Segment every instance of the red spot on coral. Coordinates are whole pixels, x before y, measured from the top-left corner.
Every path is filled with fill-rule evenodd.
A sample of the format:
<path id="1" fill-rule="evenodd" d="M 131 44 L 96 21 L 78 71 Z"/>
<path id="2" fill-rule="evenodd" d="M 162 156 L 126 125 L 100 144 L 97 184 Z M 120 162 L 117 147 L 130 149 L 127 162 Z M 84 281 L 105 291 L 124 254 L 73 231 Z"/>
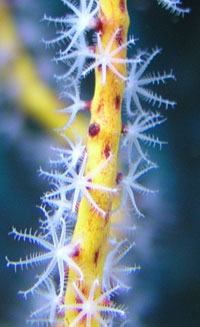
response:
<path id="1" fill-rule="evenodd" d="M 101 73 L 102 71 L 102 65 L 100 65 L 97 67 L 99 72 Z"/>
<path id="2" fill-rule="evenodd" d="M 110 145 L 108 144 L 107 143 L 104 150 L 104 154 L 106 158 L 107 159 L 110 155 Z"/>
<path id="3" fill-rule="evenodd" d="M 108 212 L 105 216 L 105 224 L 107 224 L 109 220 L 109 214 Z"/>
<path id="4" fill-rule="evenodd" d="M 103 24 L 101 19 L 99 18 L 97 18 L 95 24 L 95 28 L 96 32 L 102 32 L 103 28 Z"/>
<path id="5" fill-rule="evenodd" d="M 80 245 L 78 244 L 74 247 L 73 251 L 71 255 L 72 257 L 76 257 L 79 256 L 80 252 Z"/>
<path id="6" fill-rule="evenodd" d="M 91 101 L 86 101 L 85 103 L 85 107 L 83 108 L 87 111 L 90 111 L 91 107 Z"/>
<path id="7" fill-rule="evenodd" d="M 75 300 L 77 304 L 78 303 L 82 303 L 82 301 L 80 297 L 78 295 Z"/>
<path id="8" fill-rule="evenodd" d="M 79 304 L 83 302 L 79 296 L 76 296 L 75 301 L 75 302 Z M 76 310 L 79 314 L 82 310 L 82 309 L 76 308 Z"/>
<path id="9" fill-rule="evenodd" d="M 95 253 L 94 258 L 94 263 L 96 267 L 97 265 L 97 264 L 99 256 L 99 251 L 98 249 Z"/>
<path id="10" fill-rule="evenodd" d="M 120 108 L 121 103 L 121 99 L 120 95 L 117 95 L 115 99 L 115 107 L 118 111 Z"/>
<path id="11" fill-rule="evenodd" d="M 125 6 L 125 0 L 120 0 L 120 5 L 119 3 L 120 9 L 122 12 L 125 12 L 126 7 Z"/>
<path id="12" fill-rule="evenodd" d="M 123 174 L 120 172 L 118 172 L 116 179 L 116 183 L 117 185 L 121 182 Z"/>
<path id="13" fill-rule="evenodd" d="M 92 183 L 92 179 L 91 178 L 87 180 L 88 182 Z M 86 189 L 89 190 L 92 188 L 88 186 L 87 185 Z"/>
<path id="14" fill-rule="evenodd" d="M 116 40 L 119 46 L 123 44 L 123 28 L 121 25 L 120 28 L 116 36 Z"/>
<path id="15" fill-rule="evenodd" d="M 88 296 L 88 292 L 86 287 L 85 287 L 83 288 L 82 289 L 82 293 L 86 296 Z"/>
<path id="16" fill-rule="evenodd" d="M 100 131 L 100 127 L 99 124 L 95 123 L 91 123 L 93 124 L 90 124 L 89 129 L 89 135 L 92 137 L 96 136 L 99 132 Z"/>
<path id="17" fill-rule="evenodd" d="M 103 104 L 101 102 L 98 106 L 97 111 L 99 113 L 103 107 Z"/>
<path id="18" fill-rule="evenodd" d="M 125 136 L 126 134 L 127 136 L 128 131 L 127 130 L 127 126 L 124 124 L 122 124 L 121 134 Z"/>

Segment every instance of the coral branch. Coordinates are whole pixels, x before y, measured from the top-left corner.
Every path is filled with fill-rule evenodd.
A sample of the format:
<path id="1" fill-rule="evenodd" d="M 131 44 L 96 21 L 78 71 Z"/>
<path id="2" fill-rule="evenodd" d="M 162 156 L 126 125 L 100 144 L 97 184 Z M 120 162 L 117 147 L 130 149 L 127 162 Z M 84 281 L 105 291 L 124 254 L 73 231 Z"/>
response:
<path id="1" fill-rule="evenodd" d="M 121 131 L 121 105 L 124 87 L 124 82 L 126 74 L 126 57 L 127 33 L 129 22 L 128 15 L 126 9 L 126 3 L 119 0 L 99 0 L 100 8 L 99 19 L 102 23 L 102 29 L 98 36 L 98 45 L 94 58 L 98 61 L 94 64 L 95 72 L 95 93 L 91 105 L 91 118 L 88 133 L 87 151 L 88 155 L 86 170 L 86 174 L 89 174 L 104 163 L 110 156 L 110 159 L 102 170 L 98 170 L 92 179 L 93 183 L 114 189 L 117 172 L 117 163 L 119 143 Z M 110 225 L 110 212 L 112 205 L 112 194 L 108 192 L 103 193 L 98 190 L 89 190 L 92 197 L 101 209 L 100 211 L 91 204 L 85 196 L 79 205 L 78 218 L 73 237 L 73 242 L 80 241 L 80 252 L 76 260 L 83 268 L 84 280 L 76 288 L 80 287 L 80 291 L 89 296 L 91 287 L 98 277 L 99 282 L 96 286 L 96 297 L 100 296 L 101 291 L 103 268 L 106 255 Z M 77 298 L 74 292 L 74 273 L 70 268 L 65 301 L 65 305 L 69 306 L 73 309 L 77 302 Z M 65 326 L 82 326 L 77 310 L 66 310 L 65 321 Z M 87 319 L 87 327 L 93 327 L 101 326 L 102 322 L 101 319 L 95 320 L 90 317 L 90 324 Z M 107 214 L 103 217 L 101 211 L 103 211 Z M 103 56 L 100 57 L 100 49 Z M 104 321 L 103 325 L 108 326 Z"/>

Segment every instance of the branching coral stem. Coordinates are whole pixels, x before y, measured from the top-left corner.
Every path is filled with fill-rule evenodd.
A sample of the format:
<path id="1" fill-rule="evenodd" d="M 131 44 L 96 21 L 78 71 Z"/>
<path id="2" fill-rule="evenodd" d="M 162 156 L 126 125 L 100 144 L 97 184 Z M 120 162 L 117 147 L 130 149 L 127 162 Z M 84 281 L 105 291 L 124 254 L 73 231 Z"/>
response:
<path id="1" fill-rule="evenodd" d="M 107 163 L 103 169 L 98 171 L 92 181 L 99 185 L 103 185 L 111 189 L 115 187 L 119 141 L 121 132 L 121 103 L 124 86 L 124 81 L 119 75 L 126 76 L 126 48 L 124 47 L 120 52 L 116 51 L 116 64 L 113 64 L 119 73 L 117 76 L 108 66 L 106 69 L 106 82 L 102 84 L 102 71 L 101 66 L 96 67 L 95 72 L 95 90 L 94 97 L 91 104 L 91 118 L 88 133 L 87 149 L 88 157 L 86 169 L 86 174 L 88 174 L 103 163 L 109 156 L 111 159 Z M 73 237 L 72 242 L 76 243 L 78 241 L 80 245 L 80 250 L 76 258 L 76 263 L 80 265 L 83 271 L 84 276 L 83 281 L 79 283 L 79 288 L 81 292 L 88 296 L 93 282 L 98 278 L 99 284 L 96 290 L 96 297 L 100 296 L 103 270 L 103 266 L 105 259 L 110 222 L 110 214 L 113 194 L 106 192 L 103 194 L 97 190 L 90 190 L 95 203 L 107 214 L 104 216 L 89 203 L 87 199 L 83 197 L 80 204 L 78 214 L 78 218 Z M 105 50 L 111 38 L 115 35 L 112 45 L 112 52 L 127 42 L 127 33 L 129 24 L 129 20 L 125 0 L 100 0 L 99 18 L 102 24 L 102 28 L 100 34 L 102 46 Z M 77 277 L 71 269 L 69 269 L 68 281 L 65 299 L 65 306 L 73 305 L 77 303 L 77 297 L 74 291 L 73 283 Z M 67 310 L 65 316 L 65 327 L 71 326 L 78 313 L 77 310 Z M 100 327 L 100 323 L 92 318 L 90 327 Z M 83 320 L 77 326 L 83 326 Z"/>

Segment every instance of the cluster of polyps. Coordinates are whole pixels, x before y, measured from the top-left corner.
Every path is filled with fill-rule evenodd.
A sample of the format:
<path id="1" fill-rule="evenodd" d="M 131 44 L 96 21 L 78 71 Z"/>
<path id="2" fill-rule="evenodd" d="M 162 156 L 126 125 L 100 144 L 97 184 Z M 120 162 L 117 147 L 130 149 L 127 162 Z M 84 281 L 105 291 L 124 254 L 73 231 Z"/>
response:
<path id="1" fill-rule="evenodd" d="M 126 154 L 127 161 L 122 168 L 124 173 L 117 173 L 116 186 L 112 188 L 92 181 L 96 175 L 106 168 L 112 158 L 108 149 L 105 161 L 88 173 L 85 172 L 88 157 L 87 146 L 83 144 L 81 138 L 77 137 L 74 143 L 65 136 L 64 137 L 68 147 L 54 149 L 58 157 L 51 162 L 54 168 L 51 172 L 40 171 L 50 182 L 52 189 L 43 196 L 41 208 L 45 217 L 40 222 L 40 229 L 32 235 L 32 231 L 18 232 L 14 227 L 11 233 L 17 240 L 28 241 L 40 247 L 43 252 L 37 252 L 18 261 L 10 261 L 7 257 L 7 265 L 15 268 L 41 265 L 43 268 L 37 272 L 35 283 L 27 290 L 19 292 L 25 296 L 39 294 L 44 301 L 42 305 L 32 313 L 29 322 L 35 323 L 60 326 L 64 325 L 63 317 L 66 311 L 72 310 L 78 312 L 69 327 L 83 326 L 92 327 L 93 321 L 95 326 L 109 327 L 114 326 L 116 317 L 124 320 L 126 313 L 124 308 L 116 305 L 113 300 L 115 292 L 129 288 L 124 279 L 125 275 L 133 272 L 140 267 L 134 266 L 125 266 L 121 262 L 125 255 L 132 249 L 134 244 L 125 234 L 126 228 L 111 222 L 111 231 L 108 242 L 108 250 L 104 265 L 103 276 L 94 280 L 86 294 L 82 290 L 80 286 L 84 281 L 84 268 L 78 264 L 76 258 L 79 254 L 82 240 L 72 241 L 73 229 L 75 225 L 80 202 L 83 196 L 104 221 L 109 213 L 112 218 L 112 212 L 106 212 L 93 197 L 93 190 L 108 194 L 111 200 L 115 195 L 121 196 L 120 203 L 114 211 L 113 216 L 121 209 L 128 214 L 132 211 L 138 216 L 143 216 L 137 205 L 135 197 L 136 192 L 148 194 L 154 192 L 138 182 L 142 175 L 157 167 L 150 159 L 144 148 L 145 144 L 162 147 L 163 142 L 149 133 L 149 130 L 163 123 L 165 119 L 160 113 L 147 110 L 141 102 L 141 98 L 148 103 L 167 107 L 176 105 L 173 101 L 165 99 L 146 87 L 152 84 L 158 84 L 174 77 L 172 73 L 155 74 L 144 76 L 146 69 L 160 50 L 156 49 L 151 52 L 144 51 L 139 53 L 133 58 L 120 58 L 121 52 L 130 45 L 134 44 L 133 38 L 120 45 L 120 28 L 112 31 L 110 39 L 105 47 L 102 42 L 101 35 L 103 26 L 97 15 L 100 8 L 98 0 L 81 0 L 76 4 L 70 0 L 62 0 L 71 12 L 62 18 L 43 18 L 60 26 L 55 39 L 44 43 L 49 44 L 58 43 L 61 47 L 55 60 L 66 63 L 67 72 L 56 79 L 66 82 L 65 95 L 72 103 L 62 111 L 69 114 L 70 118 L 62 130 L 68 128 L 74 120 L 79 110 L 90 110 L 90 103 L 80 99 L 79 87 L 82 78 L 98 67 L 102 77 L 101 84 L 105 85 L 107 81 L 107 74 L 110 70 L 117 78 L 125 82 L 123 107 L 128 117 L 128 123 L 123 125 L 121 145 L 120 149 Z M 64 303 L 64 297 L 66 290 L 68 269 L 72 270 L 77 277 L 71 285 L 76 299 L 75 303 Z M 157 0 L 163 6 L 179 14 L 186 13 L 189 9 L 180 9 L 181 1 L 173 0 Z M 98 125 L 90 125 L 89 132 L 93 137 L 98 133 Z M 93 44 L 88 44 L 87 31 L 94 31 Z M 118 68 L 119 65 L 127 65 L 127 75 L 123 75 Z M 117 38 L 119 46 L 113 50 L 113 44 Z M 116 227 L 120 232 L 120 240 L 115 231 Z M 125 3 L 121 1 L 122 8 Z M 99 295 L 99 285 L 101 290 Z"/>

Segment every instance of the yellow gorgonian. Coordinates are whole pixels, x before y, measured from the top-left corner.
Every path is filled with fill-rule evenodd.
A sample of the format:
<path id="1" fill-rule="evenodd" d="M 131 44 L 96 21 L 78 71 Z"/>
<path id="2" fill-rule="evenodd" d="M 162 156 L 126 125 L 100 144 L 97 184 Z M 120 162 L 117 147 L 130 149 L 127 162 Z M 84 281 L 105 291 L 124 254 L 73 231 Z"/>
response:
<path id="1" fill-rule="evenodd" d="M 175 77 L 172 73 L 143 75 L 154 58 L 161 50 L 156 49 L 151 52 L 145 51 L 137 52 L 135 56 L 127 57 L 127 47 L 135 47 L 135 41 L 133 37 L 128 38 L 129 17 L 126 0 L 61 0 L 67 9 L 61 18 L 44 16 L 44 20 L 57 26 L 55 39 L 43 41 L 48 45 L 60 45 L 54 60 L 66 64 L 66 72 L 56 78 L 65 85 L 63 93 L 70 105 L 60 110 L 62 115 L 67 115 L 67 122 L 60 126 L 60 132 L 66 146 L 54 149 L 56 156 L 51 162 L 53 167 L 51 172 L 40 169 L 40 174 L 49 181 L 52 188 L 43 195 L 41 207 L 44 217 L 40 222 L 40 230 L 35 232 L 18 232 L 14 227 L 11 233 L 16 239 L 33 243 L 40 247 L 39 251 L 18 261 L 12 261 L 7 258 L 7 265 L 16 269 L 40 264 L 41 270 L 37 273 L 33 284 L 27 289 L 19 292 L 26 297 L 37 292 L 45 302 L 30 315 L 30 322 L 46 325 L 69 327 L 113 327 L 117 324 L 124 324 L 129 316 L 123 305 L 118 305 L 115 298 L 115 293 L 131 289 L 125 277 L 140 268 L 134 263 L 126 266 L 123 260 L 133 248 L 135 244 L 130 235 L 135 228 L 132 222 L 133 216 L 139 217 L 144 215 L 137 195 L 141 193 L 151 196 L 155 191 L 143 184 L 141 177 L 158 167 L 149 157 L 144 144 L 161 146 L 165 143 L 148 132 L 165 121 L 160 113 L 147 110 L 145 103 L 159 105 L 172 106 L 176 103 L 164 98 L 148 88 L 150 84 L 163 83 Z M 85 138 L 75 131 L 73 143 L 66 135 L 66 131 L 75 125 L 78 111 L 89 111 L 90 120 Z M 90 101 L 82 99 L 81 86 L 82 79 L 93 72 L 95 80 L 94 95 Z M 177 13 L 181 14 L 189 10 L 180 9 L 180 1 L 158 1 L 161 5 Z M 122 124 L 122 105 L 125 111 L 126 120 Z"/>

